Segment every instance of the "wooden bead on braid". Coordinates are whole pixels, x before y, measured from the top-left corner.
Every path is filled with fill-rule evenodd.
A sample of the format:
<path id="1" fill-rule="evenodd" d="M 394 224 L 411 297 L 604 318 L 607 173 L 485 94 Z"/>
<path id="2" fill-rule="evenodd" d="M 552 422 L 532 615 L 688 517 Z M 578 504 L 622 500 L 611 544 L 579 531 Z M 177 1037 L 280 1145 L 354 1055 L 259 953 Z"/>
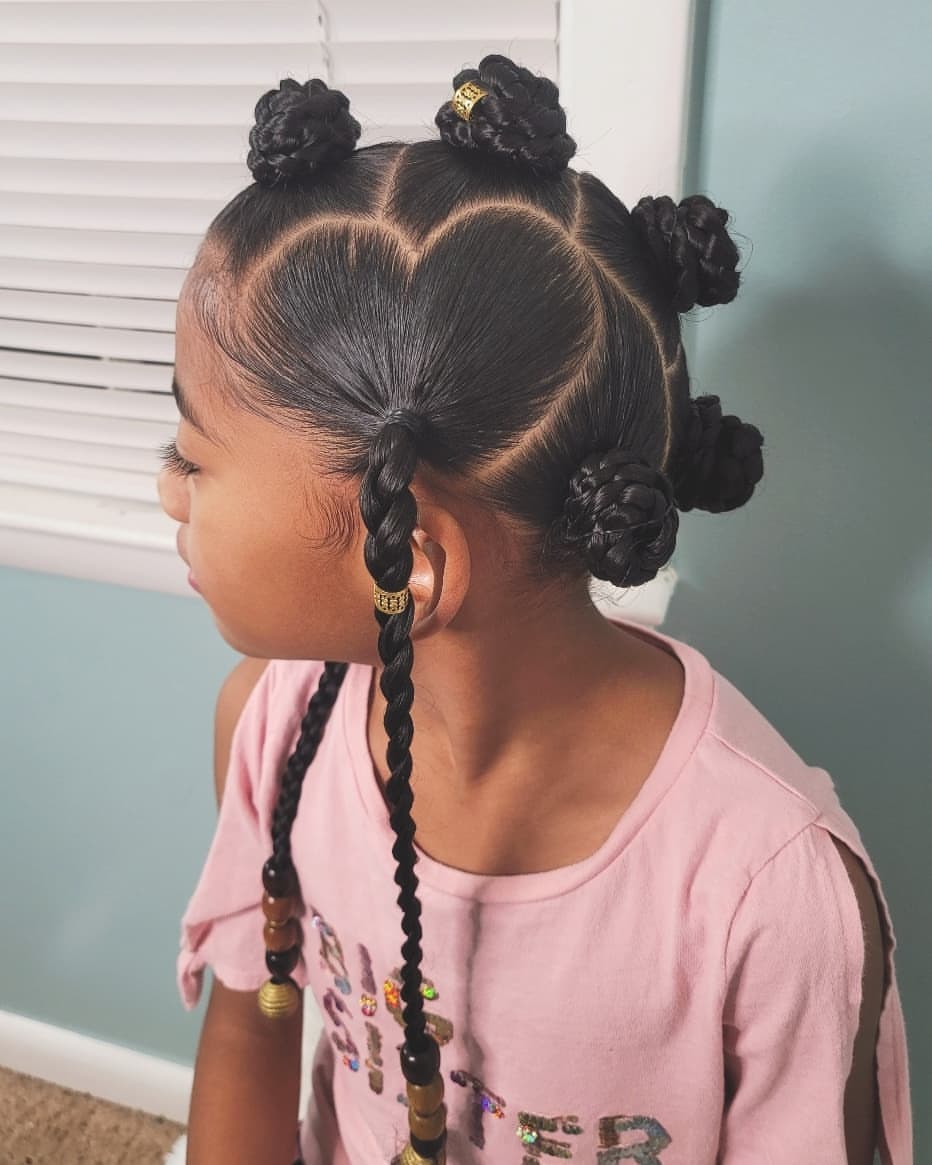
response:
<path id="1" fill-rule="evenodd" d="M 297 922 L 292 917 L 281 923 L 266 920 L 263 933 L 265 943 L 268 950 L 276 952 L 286 951 L 298 943 L 298 933 Z"/>
<path id="2" fill-rule="evenodd" d="M 295 897 L 291 896 L 279 898 L 274 897 L 265 892 L 263 896 L 262 908 L 267 920 L 274 925 L 282 926 L 294 917 L 297 907 L 297 901 Z"/>
<path id="3" fill-rule="evenodd" d="M 262 879 L 264 888 L 267 894 L 274 897 L 284 897 L 297 895 L 298 887 L 297 875 L 292 864 L 277 863 L 275 858 L 269 858 L 264 864 L 262 872 Z"/>
<path id="4" fill-rule="evenodd" d="M 412 1051 L 405 1042 L 401 1050 L 401 1063 L 407 1091 L 410 1141 L 397 1160 L 397 1165 L 446 1165 L 446 1107 L 443 1102 L 444 1084 L 440 1071 L 440 1049 L 434 1038 L 427 1033 L 425 1047 L 419 1052 Z"/>
<path id="5" fill-rule="evenodd" d="M 266 964 L 272 976 L 260 989 L 258 999 L 260 1011 L 269 1018 L 284 1018 L 295 1014 L 300 1004 L 301 992 L 297 984 L 290 976 L 300 957 L 296 916 L 298 907 L 298 883 L 295 871 L 290 865 L 279 865 L 271 858 L 264 864 L 262 873 L 264 889 L 262 907 L 266 920 L 263 933 L 266 945 Z"/>

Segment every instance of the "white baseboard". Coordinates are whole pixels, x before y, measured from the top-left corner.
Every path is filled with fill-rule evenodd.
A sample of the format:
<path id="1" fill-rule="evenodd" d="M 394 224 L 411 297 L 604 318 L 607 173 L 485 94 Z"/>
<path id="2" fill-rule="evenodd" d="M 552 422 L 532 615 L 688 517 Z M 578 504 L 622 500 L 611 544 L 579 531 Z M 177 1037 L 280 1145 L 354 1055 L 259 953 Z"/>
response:
<path id="1" fill-rule="evenodd" d="M 187 1124 L 193 1068 L 8 1012 L 0 1011 L 0 1065 L 14 1071 L 33 1076 L 76 1091 L 89 1093 L 98 1098 Z"/>

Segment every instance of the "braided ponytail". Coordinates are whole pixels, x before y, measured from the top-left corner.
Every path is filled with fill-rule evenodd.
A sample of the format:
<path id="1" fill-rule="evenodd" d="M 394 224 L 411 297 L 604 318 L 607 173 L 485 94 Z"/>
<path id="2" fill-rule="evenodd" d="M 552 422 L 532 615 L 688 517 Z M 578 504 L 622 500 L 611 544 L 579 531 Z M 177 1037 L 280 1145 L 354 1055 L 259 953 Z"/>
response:
<path id="1" fill-rule="evenodd" d="M 402 928 L 408 937 L 402 949 L 404 960 L 401 991 L 406 1039 L 420 1050 L 425 1044 L 426 1027 L 420 990 L 420 907 L 415 896 L 418 882 L 414 872 L 415 854 L 413 846 L 414 827 L 411 817 L 412 795 L 410 790 L 413 688 L 410 678 L 413 656 L 410 634 L 414 612 L 410 599 L 396 616 L 374 610 L 379 627 L 378 649 L 384 668 L 380 677 L 380 688 L 387 701 L 384 723 L 388 735 L 387 758 L 391 775 L 385 789 L 391 808 L 390 820 L 397 839 L 392 852 L 398 864 L 395 880 L 400 889 L 398 903 L 403 913 Z M 416 453 L 411 433 L 398 424 L 388 424 L 376 437 L 370 455 L 370 465 L 360 489 L 360 508 L 368 532 L 364 549 L 366 564 L 376 583 L 385 590 L 398 591 L 406 586 L 414 563 L 409 541 L 416 523 L 416 502 L 408 487 L 416 464 Z"/>
<path id="2" fill-rule="evenodd" d="M 442 1155 L 446 1136 L 439 1046 L 427 1030 L 422 993 L 421 906 L 417 896 L 416 854 L 414 846 L 413 796 L 410 785 L 412 765 L 410 750 L 414 728 L 410 713 L 414 694 L 411 676 L 413 652 L 410 636 L 415 610 L 409 594 L 402 611 L 389 615 L 376 607 L 375 614 L 379 626 L 378 651 L 384 666 L 379 686 L 387 701 L 384 723 L 388 735 L 387 758 L 390 771 L 386 792 L 390 807 L 390 822 L 397 838 L 392 850 L 397 866 L 394 880 L 399 888 L 397 902 L 402 912 L 402 929 L 406 937 L 402 947 L 401 990 L 404 1039 L 400 1057 L 403 1074 L 408 1084 L 410 1147 L 420 1158 L 433 1159 Z M 412 410 L 393 410 L 370 448 L 369 464 L 360 489 L 360 509 L 368 532 L 364 552 L 366 564 L 378 588 L 396 592 L 408 585 L 414 560 L 410 544 L 417 520 L 417 503 L 409 488 L 418 460 L 417 442 L 426 429 L 426 422 Z"/>

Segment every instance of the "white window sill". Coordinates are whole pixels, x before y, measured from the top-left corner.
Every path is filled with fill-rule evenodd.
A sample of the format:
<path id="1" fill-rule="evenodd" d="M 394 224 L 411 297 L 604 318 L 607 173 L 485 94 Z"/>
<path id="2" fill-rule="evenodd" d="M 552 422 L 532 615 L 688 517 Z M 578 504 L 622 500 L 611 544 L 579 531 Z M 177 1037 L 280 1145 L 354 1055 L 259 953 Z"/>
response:
<path id="1" fill-rule="evenodd" d="M 170 521 L 156 504 L 140 501 L 127 501 L 29 486 L 0 483 L 0 564 L 19 568 L 182 595 L 194 595 L 187 582 L 187 570 L 177 554 L 175 544 L 176 524 Z"/>

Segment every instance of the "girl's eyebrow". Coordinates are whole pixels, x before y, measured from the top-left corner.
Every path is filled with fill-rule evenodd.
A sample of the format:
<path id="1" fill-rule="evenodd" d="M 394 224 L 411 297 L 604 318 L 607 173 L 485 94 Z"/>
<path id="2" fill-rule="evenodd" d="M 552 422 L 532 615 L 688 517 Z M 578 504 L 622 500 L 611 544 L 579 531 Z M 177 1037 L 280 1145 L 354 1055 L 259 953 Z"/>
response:
<path id="1" fill-rule="evenodd" d="M 172 393 L 181 416 L 206 439 L 216 443 L 217 439 L 197 417 L 192 408 L 189 400 L 185 394 L 173 370 L 172 385 Z"/>

